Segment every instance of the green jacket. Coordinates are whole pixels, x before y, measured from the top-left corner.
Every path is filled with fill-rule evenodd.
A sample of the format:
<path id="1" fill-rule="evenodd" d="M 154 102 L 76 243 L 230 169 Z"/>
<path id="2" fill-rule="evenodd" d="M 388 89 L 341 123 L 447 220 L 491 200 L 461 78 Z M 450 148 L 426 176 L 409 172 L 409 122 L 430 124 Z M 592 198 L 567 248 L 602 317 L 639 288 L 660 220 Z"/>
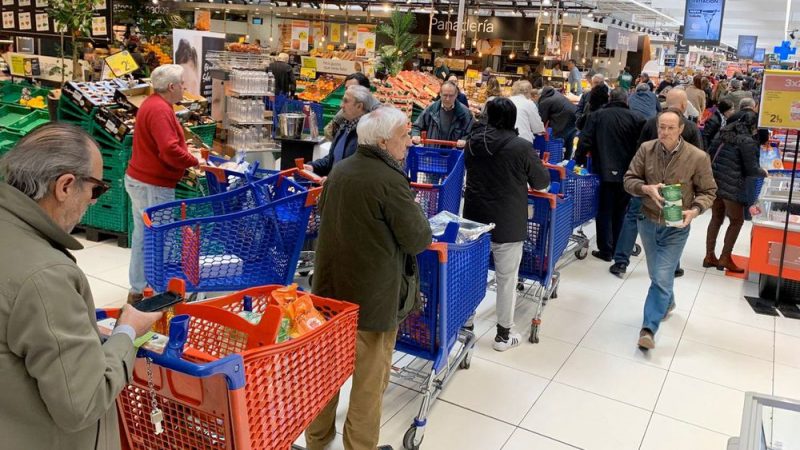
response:
<path id="1" fill-rule="evenodd" d="M 405 271 L 404 264 L 408 259 L 416 266 L 414 256 L 425 250 L 432 240 L 430 225 L 414 197 L 405 174 L 389 165 L 368 147 L 360 146 L 354 155 L 337 164 L 325 183 L 319 204 L 321 223 L 315 259 L 313 290 L 316 295 L 353 302 L 360 305 L 358 329 L 364 331 L 381 332 L 393 330 L 398 327 L 398 312 L 413 306 L 407 300 L 408 282 L 413 283 L 416 270 Z M 414 285 L 412 297 L 418 292 Z"/>
<path id="2" fill-rule="evenodd" d="M 80 243 L 59 228 L 36 203 L 11 186 L 0 182 L 0 246 L 3 256 L 0 260 L 0 437 L 0 446 L 5 450 L 57 450 L 120 449 L 115 400 L 132 375 L 135 352 L 132 342 L 126 335 L 114 335 L 102 345 L 96 326 L 94 302 L 87 279 L 68 250 L 82 249 Z"/>

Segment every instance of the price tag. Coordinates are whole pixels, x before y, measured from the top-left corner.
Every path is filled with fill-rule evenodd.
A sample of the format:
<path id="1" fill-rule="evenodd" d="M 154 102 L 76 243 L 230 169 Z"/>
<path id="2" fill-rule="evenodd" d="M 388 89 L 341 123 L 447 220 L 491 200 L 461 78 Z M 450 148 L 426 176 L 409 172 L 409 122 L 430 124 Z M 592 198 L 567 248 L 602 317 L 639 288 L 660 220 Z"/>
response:
<path id="1" fill-rule="evenodd" d="M 316 69 L 310 68 L 301 68 L 301 69 L 300 73 L 302 77 L 311 78 L 315 78 L 316 76 Z"/>
<path id="2" fill-rule="evenodd" d="M 775 128 L 800 130 L 800 73 L 791 71 L 769 70 L 765 72 L 760 106 L 759 121 L 759 126 L 765 128 Z"/>
<path id="3" fill-rule="evenodd" d="M 123 51 L 105 58 L 105 63 L 116 77 L 121 77 L 139 69 L 139 67 L 136 63 L 131 55 L 128 51 Z"/>

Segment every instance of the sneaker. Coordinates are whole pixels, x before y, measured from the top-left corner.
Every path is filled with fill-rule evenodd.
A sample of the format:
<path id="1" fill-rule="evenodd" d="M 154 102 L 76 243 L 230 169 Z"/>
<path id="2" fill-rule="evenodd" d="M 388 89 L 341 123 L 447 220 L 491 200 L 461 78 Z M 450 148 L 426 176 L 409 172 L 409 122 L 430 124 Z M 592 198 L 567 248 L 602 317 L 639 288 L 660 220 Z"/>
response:
<path id="1" fill-rule="evenodd" d="M 678 278 L 684 276 L 685 272 L 683 268 L 678 268 L 674 273 L 675 278 Z"/>
<path id="2" fill-rule="evenodd" d="M 676 303 L 671 303 L 668 308 L 664 316 L 663 320 L 666 320 L 676 308 Z"/>
<path id="3" fill-rule="evenodd" d="M 522 339 L 520 334 L 512 332 L 508 334 L 508 338 L 504 339 L 501 336 L 497 335 L 493 344 L 493 348 L 495 351 L 502 352 L 518 346 L 520 345 Z"/>
<path id="4" fill-rule="evenodd" d="M 655 345 L 653 333 L 647 329 L 642 329 L 640 332 L 640 336 L 638 342 L 638 347 L 643 350 L 647 350 L 654 349 Z"/>
<path id="5" fill-rule="evenodd" d="M 614 274 L 615 275 L 620 276 L 626 273 L 627 265 L 626 265 L 622 263 L 616 263 L 609 268 L 610 273 Z"/>
<path id="6" fill-rule="evenodd" d="M 609 262 L 613 261 L 613 257 L 608 255 L 604 254 L 598 250 L 596 251 L 592 251 L 591 253 L 593 257 Z"/>

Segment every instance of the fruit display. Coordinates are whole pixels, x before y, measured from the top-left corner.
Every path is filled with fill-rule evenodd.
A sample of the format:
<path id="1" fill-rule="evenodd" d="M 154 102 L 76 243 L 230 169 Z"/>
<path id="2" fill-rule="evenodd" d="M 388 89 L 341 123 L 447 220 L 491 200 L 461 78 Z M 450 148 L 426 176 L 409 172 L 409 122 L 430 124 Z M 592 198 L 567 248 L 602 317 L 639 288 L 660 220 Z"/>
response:
<path id="1" fill-rule="evenodd" d="M 387 80 L 392 86 L 405 87 L 413 96 L 416 102 L 423 106 L 428 106 L 438 94 L 441 82 L 431 75 L 426 73 L 411 71 L 402 71 L 395 77 L 391 77 Z"/>
<path id="2" fill-rule="evenodd" d="M 382 103 L 391 105 L 399 109 L 411 117 L 415 98 L 407 88 L 396 77 L 389 77 L 385 82 L 376 84 L 376 88 L 375 97 Z"/>
<path id="3" fill-rule="evenodd" d="M 42 96 L 31 97 L 27 99 L 23 96 L 18 103 L 22 106 L 25 106 L 38 109 L 43 109 L 47 107 L 46 101 L 44 97 Z"/>
<path id="4" fill-rule="evenodd" d="M 146 54 L 154 54 L 158 61 L 159 65 L 171 64 L 173 60 L 162 48 L 162 47 L 154 44 L 146 43 L 142 45 L 145 53 Z"/>
<path id="5" fill-rule="evenodd" d="M 227 49 L 228 51 L 240 53 L 250 53 L 259 54 L 262 52 L 262 48 L 260 46 L 253 44 L 248 44 L 232 43 L 227 45 Z"/>
<path id="6" fill-rule="evenodd" d="M 327 75 L 322 75 L 314 82 L 305 85 L 305 90 L 297 96 L 302 100 L 314 102 L 320 102 L 324 99 L 340 86 L 344 78 Z M 303 85 L 298 82 L 298 86 Z"/>
<path id="7" fill-rule="evenodd" d="M 319 49 L 313 49 L 310 53 L 310 57 L 315 57 L 331 59 L 336 59 L 352 61 L 356 59 L 356 54 L 351 51 L 334 51 Z"/>

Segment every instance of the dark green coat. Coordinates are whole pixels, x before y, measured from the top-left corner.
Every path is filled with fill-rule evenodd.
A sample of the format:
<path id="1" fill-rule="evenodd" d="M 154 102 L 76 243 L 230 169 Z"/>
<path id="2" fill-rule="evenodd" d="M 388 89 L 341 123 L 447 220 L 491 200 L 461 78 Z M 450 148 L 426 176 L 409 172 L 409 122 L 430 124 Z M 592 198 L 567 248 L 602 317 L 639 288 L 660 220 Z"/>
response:
<path id="1" fill-rule="evenodd" d="M 380 332 L 394 330 L 398 325 L 398 312 L 401 307 L 400 297 L 406 298 L 407 285 L 404 281 L 404 264 L 407 255 L 415 256 L 425 250 L 431 242 L 431 228 L 415 198 L 405 174 L 392 167 L 369 148 L 360 146 L 354 155 L 338 163 L 325 183 L 319 204 L 321 223 L 315 260 L 313 291 L 316 295 L 353 302 L 360 305 L 358 330 Z"/>

